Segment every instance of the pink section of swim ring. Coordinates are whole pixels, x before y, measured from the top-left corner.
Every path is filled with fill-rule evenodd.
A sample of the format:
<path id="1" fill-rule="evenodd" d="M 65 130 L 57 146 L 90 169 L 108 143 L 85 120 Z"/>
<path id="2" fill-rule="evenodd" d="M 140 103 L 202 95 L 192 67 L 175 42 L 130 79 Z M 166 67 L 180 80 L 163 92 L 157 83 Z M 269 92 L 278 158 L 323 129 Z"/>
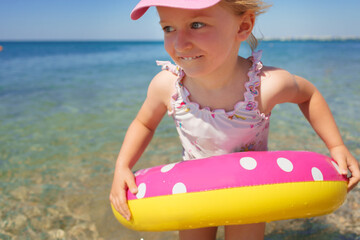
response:
<path id="1" fill-rule="evenodd" d="M 159 196 L 192 192 L 197 192 L 227 188 L 272 184 L 298 182 L 327 181 L 346 181 L 346 177 L 339 174 L 336 163 L 329 157 L 313 152 L 277 151 L 273 152 L 247 152 L 235 153 L 202 159 L 181 162 L 140 170 L 135 173 L 137 186 L 139 186 L 139 190 L 138 194 L 134 195 L 128 191 L 127 196 L 129 200 Z"/>

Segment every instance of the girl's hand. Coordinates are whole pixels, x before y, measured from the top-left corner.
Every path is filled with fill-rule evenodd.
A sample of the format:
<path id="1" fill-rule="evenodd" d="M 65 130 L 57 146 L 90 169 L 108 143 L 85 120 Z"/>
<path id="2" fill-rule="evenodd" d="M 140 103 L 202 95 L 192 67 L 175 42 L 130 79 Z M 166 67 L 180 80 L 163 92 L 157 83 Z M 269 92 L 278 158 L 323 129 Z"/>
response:
<path id="1" fill-rule="evenodd" d="M 126 219 L 129 221 L 131 217 L 131 214 L 129 208 L 127 204 L 127 200 L 126 195 L 127 189 L 131 189 L 130 190 L 131 193 L 136 194 L 138 191 L 135 181 L 135 178 L 132 172 L 129 168 L 126 168 L 122 169 L 115 169 L 114 177 L 112 186 L 110 194 L 110 200 L 115 209 Z"/>
<path id="2" fill-rule="evenodd" d="M 348 170 L 348 168 L 351 174 L 351 175 L 348 180 L 348 192 L 352 190 L 358 183 L 360 180 L 360 173 L 359 164 L 357 161 L 349 151 L 346 147 L 345 145 L 340 145 L 329 149 L 330 153 L 332 157 L 338 164 L 340 169 L 340 173 L 347 176 Z"/>

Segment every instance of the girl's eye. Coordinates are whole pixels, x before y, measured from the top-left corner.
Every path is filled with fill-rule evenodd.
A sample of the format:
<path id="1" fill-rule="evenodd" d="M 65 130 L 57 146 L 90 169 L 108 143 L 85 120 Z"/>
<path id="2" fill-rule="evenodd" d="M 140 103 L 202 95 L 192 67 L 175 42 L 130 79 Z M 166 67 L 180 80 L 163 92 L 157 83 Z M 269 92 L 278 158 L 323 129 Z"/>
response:
<path id="1" fill-rule="evenodd" d="M 166 34 L 167 33 L 174 31 L 174 28 L 170 26 L 165 26 L 164 28 L 163 26 L 163 30 Z"/>
<path id="2" fill-rule="evenodd" d="M 193 29 L 197 29 L 201 28 L 205 26 L 205 24 L 200 22 L 195 22 L 191 24 L 191 26 Z"/>

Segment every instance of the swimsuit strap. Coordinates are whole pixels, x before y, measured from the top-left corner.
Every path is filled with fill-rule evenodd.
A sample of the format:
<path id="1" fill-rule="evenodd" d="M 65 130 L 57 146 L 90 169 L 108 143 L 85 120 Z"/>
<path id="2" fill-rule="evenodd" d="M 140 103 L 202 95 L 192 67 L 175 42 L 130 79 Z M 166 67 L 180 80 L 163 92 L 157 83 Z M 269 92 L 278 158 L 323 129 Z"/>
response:
<path id="1" fill-rule="evenodd" d="M 175 103 L 178 98 L 179 94 L 181 90 L 182 83 L 181 82 L 182 78 L 185 76 L 185 72 L 178 66 L 173 64 L 169 61 L 156 61 L 156 62 L 158 66 L 162 66 L 162 70 L 166 70 L 169 71 L 178 76 L 178 77 L 175 83 L 175 88 L 176 90 L 174 94 L 172 95 L 171 100 L 171 109 L 168 109 L 168 115 L 170 116 L 174 114 L 175 104 L 177 103 Z"/>
<path id="2" fill-rule="evenodd" d="M 182 78 L 185 74 L 182 69 L 178 66 L 173 64 L 169 61 L 156 61 L 156 62 L 158 66 L 162 66 L 162 70 L 166 70 L 171 72 L 178 76 L 180 78 Z"/>
<path id="3" fill-rule="evenodd" d="M 258 96 L 259 92 L 257 88 L 258 87 L 260 86 L 260 73 L 263 66 L 263 65 L 260 60 L 262 55 L 262 51 L 260 50 L 256 52 L 253 52 L 251 57 L 249 58 L 253 63 L 248 73 L 249 80 L 245 83 L 246 92 L 244 94 L 244 98 L 245 102 L 247 102 L 246 110 L 252 111 L 251 110 L 257 109 L 258 105 L 258 103 L 255 99 L 256 96 Z"/>

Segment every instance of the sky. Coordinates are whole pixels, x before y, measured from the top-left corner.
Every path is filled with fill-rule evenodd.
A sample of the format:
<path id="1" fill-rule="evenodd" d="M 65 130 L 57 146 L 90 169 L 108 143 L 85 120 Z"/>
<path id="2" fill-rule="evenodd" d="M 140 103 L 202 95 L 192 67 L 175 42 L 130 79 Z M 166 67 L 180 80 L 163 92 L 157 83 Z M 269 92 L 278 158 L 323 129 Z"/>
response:
<path id="1" fill-rule="evenodd" d="M 151 8 L 140 20 L 134 21 L 129 18 L 131 10 L 137 4 L 138 0 L 0 0 L 0 41 L 11 40 L 140 40 L 162 40 L 163 35 L 155 8 Z M 355 37 L 360 38 L 360 0 L 264 0 L 273 6 L 265 13 L 257 18 L 254 32 L 256 36 L 266 38 L 304 38 L 313 37 L 317 38 L 338 37 Z"/>

